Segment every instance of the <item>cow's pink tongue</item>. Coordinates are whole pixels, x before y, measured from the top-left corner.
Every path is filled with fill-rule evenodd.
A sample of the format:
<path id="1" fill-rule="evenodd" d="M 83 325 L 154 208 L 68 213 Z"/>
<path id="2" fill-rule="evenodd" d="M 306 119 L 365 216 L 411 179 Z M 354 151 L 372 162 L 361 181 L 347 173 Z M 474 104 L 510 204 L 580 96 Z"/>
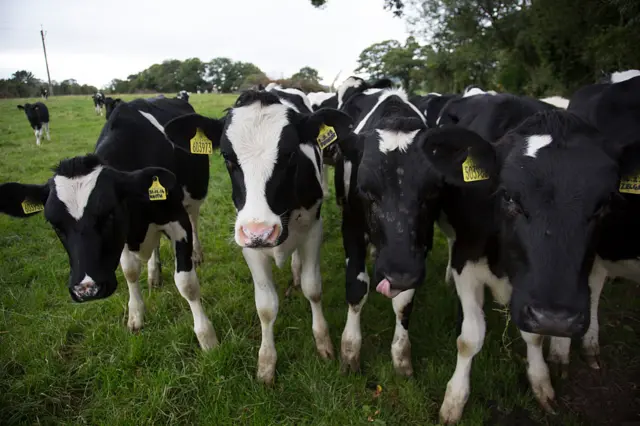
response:
<path id="1" fill-rule="evenodd" d="M 376 291 L 384 295 L 389 298 L 393 298 L 398 295 L 401 291 L 392 289 L 390 283 L 387 279 L 383 279 L 376 287 Z"/>

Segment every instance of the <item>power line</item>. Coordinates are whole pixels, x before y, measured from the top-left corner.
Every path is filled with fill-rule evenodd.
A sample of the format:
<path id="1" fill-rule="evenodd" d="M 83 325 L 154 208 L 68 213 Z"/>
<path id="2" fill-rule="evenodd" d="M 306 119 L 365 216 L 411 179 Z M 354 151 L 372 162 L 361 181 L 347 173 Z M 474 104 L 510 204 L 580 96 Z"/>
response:
<path id="1" fill-rule="evenodd" d="M 41 24 L 41 29 L 40 33 L 41 35 L 43 48 L 48 79 L 49 89 L 49 93 L 52 97 L 54 95 L 52 86 L 48 64 L 45 41 L 45 34 Z"/>

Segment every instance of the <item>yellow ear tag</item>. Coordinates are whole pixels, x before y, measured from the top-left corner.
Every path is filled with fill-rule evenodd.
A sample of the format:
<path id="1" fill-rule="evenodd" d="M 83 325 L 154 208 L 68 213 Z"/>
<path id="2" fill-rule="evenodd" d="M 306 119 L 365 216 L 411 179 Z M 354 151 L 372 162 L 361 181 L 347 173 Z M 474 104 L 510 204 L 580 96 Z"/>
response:
<path id="1" fill-rule="evenodd" d="M 23 210 L 25 214 L 29 214 L 38 212 L 44 210 L 44 208 L 43 204 L 37 203 L 32 202 L 26 199 L 21 203 L 21 205 Z"/>
<path id="2" fill-rule="evenodd" d="M 153 176 L 153 181 L 149 189 L 149 200 L 154 201 L 166 200 L 167 196 L 166 189 L 161 185 L 157 176 Z"/>
<path id="3" fill-rule="evenodd" d="M 334 128 L 323 123 L 320 128 L 319 133 L 317 138 L 317 142 L 320 148 L 323 150 L 337 140 L 337 135 Z"/>
<path id="4" fill-rule="evenodd" d="M 467 159 L 462 163 L 462 167 L 463 177 L 465 182 L 469 182 L 480 181 L 489 179 L 489 174 L 483 169 L 476 165 L 474 161 L 470 155 L 467 155 Z"/>
<path id="5" fill-rule="evenodd" d="M 194 137 L 190 141 L 190 149 L 191 153 L 196 154 L 200 154 L 207 155 L 212 154 L 212 143 L 210 139 L 205 135 L 202 129 L 198 128 Z"/>
<path id="6" fill-rule="evenodd" d="M 626 176 L 621 179 L 619 188 L 619 192 L 640 195 L 640 172 L 638 172 L 634 175 L 630 175 Z"/>

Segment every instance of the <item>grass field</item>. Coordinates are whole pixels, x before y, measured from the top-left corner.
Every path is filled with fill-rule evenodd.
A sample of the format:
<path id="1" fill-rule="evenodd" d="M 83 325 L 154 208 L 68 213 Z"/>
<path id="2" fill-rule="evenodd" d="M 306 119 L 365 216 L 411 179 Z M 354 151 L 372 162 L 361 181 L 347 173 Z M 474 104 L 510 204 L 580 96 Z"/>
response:
<path id="1" fill-rule="evenodd" d="M 172 255 L 166 240 L 162 245 L 164 286 L 145 293 L 145 329 L 133 335 L 126 328 L 128 292 L 120 270 L 118 291 L 108 300 L 74 305 L 67 291 L 68 262 L 64 249 L 41 215 L 23 221 L 0 215 L 0 424 L 89 424 L 94 425 L 191 424 L 215 425 L 232 424 L 342 425 L 351 424 L 424 425 L 436 423 L 446 384 L 455 367 L 456 296 L 453 287 L 445 285 L 446 245 L 440 234 L 428 262 L 428 280 L 417 294 L 410 326 L 415 377 L 407 379 L 394 376 L 390 353 L 395 318 L 389 300 L 373 293 L 365 306 L 363 316 L 362 375 L 341 376 L 338 361 L 325 362 L 316 355 L 308 303 L 299 291 L 286 300 L 283 293 L 290 280 L 290 269 L 274 270 L 281 301 L 275 329 L 278 358 L 276 383 L 272 389 L 258 384 L 254 378 L 261 333 L 254 303 L 251 277 L 240 251 L 231 238 L 234 210 L 230 196 L 230 183 L 220 156 L 213 154 L 208 198 L 201 213 L 200 230 L 206 261 L 199 271 L 204 304 L 222 344 L 215 350 L 204 354 L 198 347 L 188 306 L 173 286 Z M 638 285 L 620 282 L 606 287 L 601 305 L 602 372 L 591 372 L 580 359 L 578 342 L 574 342 L 569 380 L 554 382 L 559 399 L 558 416 L 546 416 L 537 406 L 526 380 L 523 343 L 513 325 L 506 326 L 505 315 L 486 297 L 487 333 L 484 348 L 474 361 L 470 397 L 462 420 L 465 425 L 590 424 L 622 424 L 640 414 L 640 317 Z M 0 182 L 42 183 L 51 176 L 51 169 L 61 158 L 91 153 L 105 119 L 95 115 L 90 96 L 49 98 L 52 140 L 38 147 L 23 112 L 15 107 L 26 100 L 0 100 Z M 340 230 L 340 214 L 332 195 L 323 209 L 325 240 L 322 251 L 323 305 L 337 353 L 346 315 L 343 253 Z M 191 102 L 199 113 L 216 116 L 235 99 L 229 95 L 192 95 Z M 146 290 L 146 273 L 142 274 L 143 286 Z"/>

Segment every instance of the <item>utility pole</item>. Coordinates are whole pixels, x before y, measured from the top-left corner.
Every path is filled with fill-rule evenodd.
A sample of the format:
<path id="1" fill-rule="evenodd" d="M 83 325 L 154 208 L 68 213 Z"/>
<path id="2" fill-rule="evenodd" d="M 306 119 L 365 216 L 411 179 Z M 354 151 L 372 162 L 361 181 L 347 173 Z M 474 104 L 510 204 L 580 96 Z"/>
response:
<path id="1" fill-rule="evenodd" d="M 53 96 L 53 91 L 51 82 L 49 69 L 48 64 L 46 49 L 45 42 L 45 34 L 41 24 L 41 29 L 40 33 L 41 35 L 44 54 L 46 67 L 47 71 L 49 90 L 49 95 Z"/>

